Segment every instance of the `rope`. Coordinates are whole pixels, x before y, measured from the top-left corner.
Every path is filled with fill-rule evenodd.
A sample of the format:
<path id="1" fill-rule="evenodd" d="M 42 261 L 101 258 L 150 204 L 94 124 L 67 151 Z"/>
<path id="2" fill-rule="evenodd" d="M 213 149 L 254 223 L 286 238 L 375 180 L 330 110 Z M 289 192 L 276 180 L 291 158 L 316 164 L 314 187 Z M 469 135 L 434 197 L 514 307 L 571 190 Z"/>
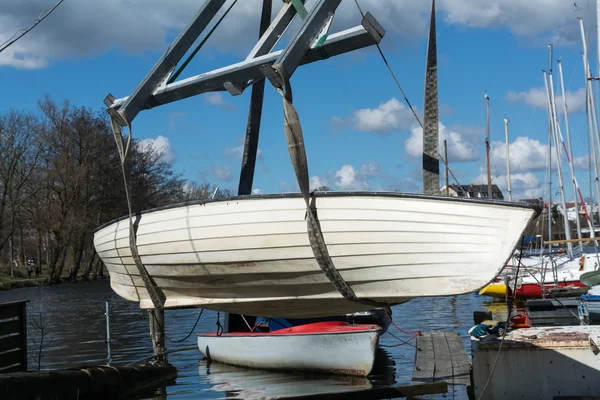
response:
<path id="1" fill-rule="evenodd" d="M 220 322 L 220 311 L 218 311 L 217 314 L 217 322 L 216 320 L 217 329 L 216 334 L 217 336 L 221 336 L 223 332 L 223 327 Z"/>
<path id="2" fill-rule="evenodd" d="M 248 328 L 250 331 L 251 332 L 252 332 L 254 328 L 250 326 L 250 325 L 244 316 L 240 314 L 240 315 Z"/>
<path id="3" fill-rule="evenodd" d="M 328 252 L 317 216 L 316 207 L 311 208 L 308 167 L 302 129 L 297 111 L 292 103 L 293 99 L 289 78 L 280 64 L 276 64 L 272 66 L 283 82 L 282 88 L 276 88 L 282 97 L 284 113 L 284 128 L 288 149 L 299 187 L 306 205 L 306 211 L 305 218 L 307 222 L 307 229 L 312 251 L 319 266 L 325 275 L 342 296 L 348 300 L 375 307 L 385 306 L 373 301 L 359 299 L 351 288 L 336 268 Z"/>
<path id="4" fill-rule="evenodd" d="M 203 313 L 204 309 L 201 309 L 201 310 L 195 323 L 188 335 L 183 338 L 184 339 L 176 340 L 172 339 L 168 336 L 167 336 L 164 328 L 153 313 L 151 313 L 153 316 L 155 322 L 159 327 L 162 333 L 170 342 L 175 343 L 180 343 L 184 341 L 190 337 L 195 329 Z"/>
<path id="5" fill-rule="evenodd" d="M 44 13 L 38 17 L 38 19 L 29 27 L 18 31 L 10 38 L 1 44 L 0 45 L 0 53 L 5 50 L 24 36 L 33 29 L 54 11 L 64 0 L 60 0 L 52 7 Z M 17 36 L 20 31 L 24 31 L 18 36 Z"/>
<path id="6" fill-rule="evenodd" d="M 391 333 L 392 332 L 387 331 L 386 333 L 393 337 L 402 343 L 394 345 L 387 345 L 379 344 L 379 346 L 389 348 L 394 348 L 399 347 L 406 344 L 412 346 L 416 348 L 417 346 L 409 342 L 411 341 L 415 338 L 419 336 L 420 336 L 420 331 L 419 334 L 414 335 L 407 340 L 406 341 L 398 337 Z"/>
<path id="7" fill-rule="evenodd" d="M 129 131 L 129 135 L 125 146 L 120 125 L 115 121 L 115 117 L 111 115 L 111 124 L 121 162 L 121 168 L 123 176 L 125 192 L 129 215 L 129 245 L 135 264 L 147 290 L 155 309 L 164 309 L 165 296 L 155 285 L 142 262 L 137 249 L 136 234 L 133 219 L 133 214 L 129 179 L 130 177 L 128 165 L 130 160 L 130 154 L 132 139 L 132 129 L 130 121 L 126 120 Z"/>
<path id="8" fill-rule="evenodd" d="M 237 2 L 239 0 L 234 0 L 230 6 L 211 29 L 194 50 L 186 59 L 182 65 L 178 69 L 167 81 L 168 84 L 173 83 L 179 76 L 191 61 L 197 53 L 200 50 L 230 11 Z"/>
<path id="9" fill-rule="evenodd" d="M 554 296 L 550 290 L 546 291 L 553 299 L 559 303 L 559 305 L 571 313 L 573 316 L 586 325 L 588 325 L 584 320 L 583 318 L 577 315 L 571 310 L 564 305 L 558 298 Z M 540 284 L 541 288 L 544 293 L 545 291 L 546 293 L 545 282 L 543 283 L 534 276 L 536 275 L 531 275 L 538 284 Z M 515 283 L 516 285 L 516 280 Z"/>
<path id="10" fill-rule="evenodd" d="M 519 252 L 519 255 L 517 269 L 515 277 L 515 290 L 513 293 L 513 301 L 509 305 L 505 327 L 503 331 L 502 337 L 495 360 L 494 361 L 491 372 L 481 393 L 477 400 L 481 400 L 483 397 L 490 383 L 496 368 L 499 357 L 501 353 L 502 347 L 508 328 L 512 311 L 512 305 L 516 297 L 516 284 L 519 274 L 521 263 L 522 252 Z M 522 249 L 524 242 L 524 236 L 522 236 L 521 245 Z"/>
<path id="11" fill-rule="evenodd" d="M 384 310 L 389 319 L 391 324 L 398 330 L 403 333 L 410 335 L 415 334 L 420 335 L 421 333 L 421 331 L 420 330 L 414 331 L 405 331 L 398 327 L 394 322 L 391 315 L 386 307 L 384 307 Z"/>
<path id="12" fill-rule="evenodd" d="M 422 130 L 424 131 L 423 125 L 404 91 L 401 86 L 397 78 L 387 60 L 381 48 L 377 42 L 375 44 L 390 74 L 394 80 L 404 99 L 418 123 Z M 450 174 L 456 183 L 463 192 L 466 192 L 448 165 L 444 157 L 438 151 L 438 156 L 448 170 Z M 365 15 L 357 0 L 354 1 L 362 17 L 365 18 Z"/>

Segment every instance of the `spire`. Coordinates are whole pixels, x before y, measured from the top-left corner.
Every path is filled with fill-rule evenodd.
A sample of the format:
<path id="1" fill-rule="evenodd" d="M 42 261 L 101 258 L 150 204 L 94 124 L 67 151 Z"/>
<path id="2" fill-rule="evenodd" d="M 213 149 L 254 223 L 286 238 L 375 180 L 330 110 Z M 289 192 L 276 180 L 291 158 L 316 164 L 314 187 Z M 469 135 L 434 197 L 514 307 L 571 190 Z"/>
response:
<path id="1" fill-rule="evenodd" d="M 438 151 L 439 142 L 438 97 L 437 62 L 436 31 L 435 10 L 435 0 L 432 0 L 432 4 L 426 66 L 424 106 L 423 143 L 423 183 L 424 193 L 430 195 L 439 194 L 439 164 Z"/>

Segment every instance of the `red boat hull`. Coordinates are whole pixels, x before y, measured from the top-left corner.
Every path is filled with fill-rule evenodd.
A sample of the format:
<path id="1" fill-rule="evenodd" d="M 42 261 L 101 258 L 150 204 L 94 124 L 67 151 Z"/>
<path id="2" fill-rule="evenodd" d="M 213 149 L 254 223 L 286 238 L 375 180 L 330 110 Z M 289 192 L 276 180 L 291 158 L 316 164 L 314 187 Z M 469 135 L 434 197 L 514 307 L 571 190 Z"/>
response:
<path id="1" fill-rule="evenodd" d="M 540 284 L 534 283 L 526 283 L 521 285 L 521 287 L 516 289 L 516 298 L 524 300 L 527 299 L 537 299 L 542 297 L 542 293 Z M 565 282 L 559 282 L 557 286 L 561 288 L 570 286 L 586 288 L 584 287 L 588 287 L 579 281 L 567 281 Z M 555 288 L 555 284 L 545 284 L 545 288 L 547 291 Z"/>

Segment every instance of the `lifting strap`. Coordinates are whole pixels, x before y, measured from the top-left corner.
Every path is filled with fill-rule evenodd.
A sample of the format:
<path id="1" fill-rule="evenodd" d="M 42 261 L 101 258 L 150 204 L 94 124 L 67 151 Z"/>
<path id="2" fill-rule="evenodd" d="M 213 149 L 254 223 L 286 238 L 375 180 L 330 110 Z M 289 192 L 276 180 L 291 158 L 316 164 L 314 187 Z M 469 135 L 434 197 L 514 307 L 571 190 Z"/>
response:
<path id="1" fill-rule="evenodd" d="M 310 196 L 308 166 L 302 130 L 298 114 L 292 102 L 292 91 L 288 77 L 279 63 L 272 65 L 284 84 L 282 88 L 276 88 L 283 98 L 284 122 L 284 129 L 290 156 L 302 195 L 306 205 L 306 217 L 308 234 L 314 256 L 319 266 L 331 283 L 339 292 L 342 296 L 348 300 L 375 307 L 380 307 L 385 305 L 369 300 L 359 299 L 350 286 L 343 278 L 335 266 L 328 252 L 319 222 L 316 207 L 311 207 Z"/>
<path id="2" fill-rule="evenodd" d="M 130 121 L 126 120 L 129 131 L 126 145 L 124 142 L 121 127 L 112 114 L 111 116 L 111 124 L 118 151 L 120 157 L 125 189 L 125 196 L 127 201 L 129 216 L 129 247 L 136 266 L 155 309 L 164 309 L 165 297 L 161 290 L 156 287 L 155 283 L 148 273 L 146 268 L 142 262 L 138 252 L 136 240 L 136 230 L 134 226 L 130 188 L 130 167 L 129 169 L 130 160 L 132 137 L 132 130 Z"/>

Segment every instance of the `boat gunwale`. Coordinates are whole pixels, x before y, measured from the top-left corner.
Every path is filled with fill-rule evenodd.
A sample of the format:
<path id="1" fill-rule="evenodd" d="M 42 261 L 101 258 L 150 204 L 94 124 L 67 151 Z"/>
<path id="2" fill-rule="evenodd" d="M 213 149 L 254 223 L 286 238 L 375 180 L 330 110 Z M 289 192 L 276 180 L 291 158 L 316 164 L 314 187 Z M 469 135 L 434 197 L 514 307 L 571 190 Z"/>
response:
<path id="1" fill-rule="evenodd" d="M 512 207 L 532 210 L 536 213 L 531 219 L 537 217 L 541 212 L 541 207 L 537 205 L 519 202 L 511 202 L 504 200 L 492 200 L 436 195 L 427 195 L 415 193 L 411 193 L 372 191 L 314 191 L 310 193 L 310 198 L 329 197 L 349 197 L 353 196 L 368 197 L 385 197 L 415 199 L 445 201 Z M 213 199 L 197 200 L 175 203 L 136 212 L 133 214 L 137 217 L 148 213 L 167 210 L 187 206 L 201 205 L 215 203 L 232 202 L 246 200 L 261 200 L 287 198 L 293 199 L 302 197 L 302 193 L 296 192 L 294 193 L 266 194 L 246 195 L 236 196 L 223 199 Z M 92 231 L 93 234 L 106 227 L 118 222 L 128 219 L 130 215 L 125 215 L 109 221 L 99 226 Z"/>
<path id="2" fill-rule="evenodd" d="M 215 332 L 209 332 L 199 333 L 196 337 L 209 338 L 254 338 L 277 337 L 285 338 L 299 336 L 325 336 L 338 335 L 361 334 L 368 334 L 377 333 L 383 329 L 379 326 L 378 327 L 369 329 L 367 328 L 350 331 L 328 331 L 297 333 L 276 333 L 279 331 L 269 332 L 239 332 L 223 333 L 219 335 Z"/>

